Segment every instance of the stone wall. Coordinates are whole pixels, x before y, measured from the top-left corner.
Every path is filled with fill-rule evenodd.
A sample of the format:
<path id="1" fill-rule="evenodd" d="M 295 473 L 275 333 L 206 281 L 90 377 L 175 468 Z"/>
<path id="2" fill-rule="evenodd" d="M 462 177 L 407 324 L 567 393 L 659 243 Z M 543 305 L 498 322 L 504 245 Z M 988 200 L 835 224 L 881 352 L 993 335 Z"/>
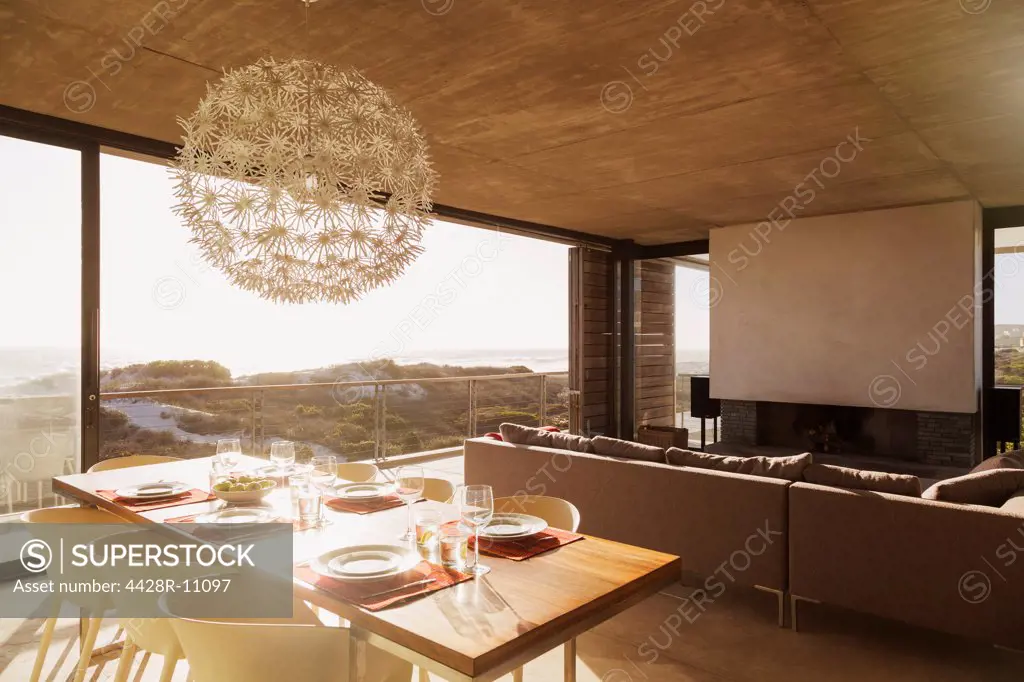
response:
<path id="1" fill-rule="evenodd" d="M 917 454 L 919 460 L 932 464 L 971 467 L 975 461 L 976 443 L 975 416 L 967 414 L 927 412 L 917 412 Z"/>
<path id="2" fill-rule="evenodd" d="M 721 400 L 721 428 L 720 441 L 724 442 L 754 445 L 757 440 L 757 403 L 752 401 Z"/>

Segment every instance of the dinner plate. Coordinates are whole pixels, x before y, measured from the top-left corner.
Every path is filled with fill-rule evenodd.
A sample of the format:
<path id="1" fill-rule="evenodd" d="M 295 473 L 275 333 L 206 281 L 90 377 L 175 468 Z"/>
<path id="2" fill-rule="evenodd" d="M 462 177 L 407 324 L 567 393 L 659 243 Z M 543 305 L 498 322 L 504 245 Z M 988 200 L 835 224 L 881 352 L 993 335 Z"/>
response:
<path id="1" fill-rule="evenodd" d="M 360 545 L 341 548 L 322 554 L 310 563 L 310 568 L 317 574 L 344 581 L 367 581 L 395 576 L 410 570 L 420 562 L 421 558 L 418 552 L 406 546 L 376 544 L 374 545 Z"/>
<path id="2" fill-rule="evenodd" d="M 194 523 L 215 523 L 228 524 L 259 523 L 270 522 L 278 516 L 267 509 L 238 507 L 231 507 L 199 515 L 194 519 Z"/>
<path id="3" fill-rule="evenodd" d="M 546 529 L 548 525 L 543 519 L 531 515 L 516 513 L 495 513 L 487 526 L 480 531 L 480 536 L 489 540 L 496 541 L 520 539 L 534 535 Z"/>
<path id="4" fill-rule="evenodd" d="M 147 499 L 156 499 L 181 495 L 189 490 L 190 486 L 184 483 L 172 481 L 172 482 L 161 481 L 130 486 L 116 490 L 115 495 L 120 498 L 140 500 Z"/>
<path id="5" fill-rule="evenodd" d="M 343 483 L 335 485 L 333 491 L 333 495 L 341 499 L 352 501 L 364 501 L 378 499 L 393 494 L 394 490 L 393 484 L 385 482 L 360 482 L 358 483 Z"/>

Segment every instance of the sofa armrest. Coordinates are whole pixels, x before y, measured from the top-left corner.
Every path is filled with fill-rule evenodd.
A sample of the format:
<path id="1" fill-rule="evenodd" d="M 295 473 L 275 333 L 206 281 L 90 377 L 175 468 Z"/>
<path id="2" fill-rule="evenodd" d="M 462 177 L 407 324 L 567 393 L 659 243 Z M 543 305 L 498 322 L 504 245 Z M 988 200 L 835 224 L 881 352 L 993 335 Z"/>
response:
<path id="1" fill-rule="evenodd" d="M 863 491 L 851 491 L 797 482 L 790 489 L 790 586 L 794 595 L 902 621 L 1024 649 L 1024 550 L 1024 518 L 993 508 L 955 504 Z"/>

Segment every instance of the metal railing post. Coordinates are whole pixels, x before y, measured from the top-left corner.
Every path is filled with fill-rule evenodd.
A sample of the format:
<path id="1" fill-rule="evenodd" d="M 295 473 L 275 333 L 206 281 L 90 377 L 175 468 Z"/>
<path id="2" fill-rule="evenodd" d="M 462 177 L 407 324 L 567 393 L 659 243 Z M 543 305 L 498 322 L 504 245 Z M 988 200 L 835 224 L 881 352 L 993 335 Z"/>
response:
<path id="1" fill-rule="evenodd" d="M 387 385 L 381 385 L 380 388 L 379 410 L 380 436 L 381 461 L 386 463 L 388 456 L 388 446 L 386 416 L 386 397 Z"/>
<path id="2" fill-rule="evenodd" d="M 374 384 L 373 397 L 373 418 L 374 448 L 373 457 L 376 463 L 381 460 L 381 441 L 380 418 L 380 412 L 379 408 L 380 400 L 380 384 Z"/>
<path id="3" fill-rule="evenodd" d="M 468 425 L 468 437 L 472 438 L 476 436 L 477 425 L 476 420 L 476 380 L 470 378 L 469 383 L 469 402 Z"/>
<path id="4" fill-rule="evenodd" d="M 547 420 L 547 375 L 543 373 L 540 377 L 540 390 L 539 413 L 539 426 L 544 426 Z"/>
<path id="5" fill-rule="evenodd" d="M 264 420 L 263 405 L 265 396 L 263 390 L 253 392 L 252 407 L 252 436 L 253 456 L 260 457 L 265 453 L 264 447 L 265 427 Z"/>

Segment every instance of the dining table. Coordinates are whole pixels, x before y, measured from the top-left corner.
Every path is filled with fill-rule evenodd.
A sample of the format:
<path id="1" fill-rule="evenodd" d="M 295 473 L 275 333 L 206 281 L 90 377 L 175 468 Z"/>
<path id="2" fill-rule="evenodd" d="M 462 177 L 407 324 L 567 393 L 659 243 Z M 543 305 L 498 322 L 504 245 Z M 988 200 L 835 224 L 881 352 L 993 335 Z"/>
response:
<path id="1" fill-rule="evenodd" d="M 350 623 L 350 682 L 365 680 L 366 646 L 377 647 L 452 682 L 487 682 L 513 671 L 550 650 L 564 644 L 564 680 L 572 682 L 576 674 L 576 638 L 680 578 L 680 558 L 669 554 L 586 535 L 582 539 L 518 561 L 481 554 L 481 563 L 490 567 L 489 573 L 374 612 L 294 576 L 293 592 L 297 597 Z M 179 481 L 207 491 L 213 457 L 54 477 L 54 491 L 87 506 L 96 506 L 134 523 L 162 523 L 191 514 L 200 514 L 220 509 L 225 503 L 217 499 L 185 505 L 137 512 L 99 492 L 155 481 Z M 408 511 L 402 506 L 365 514 L 349 513 L 325 507 L 323 524 L 293 533 L 294 565 L 300 566 L 329 550 L 361 544 L 400 543 L 399 537 L 408 525 Z M 292 515 L 288 486 L 280 486 L 259 503 L 288 519 Z M 420 501 L 415 507 L 437 509 L 443 522 L 460 518 L 457 506 L 435 501 Z M 267 460 L 242 456 L 235 468 L 266 468 Z"/>

